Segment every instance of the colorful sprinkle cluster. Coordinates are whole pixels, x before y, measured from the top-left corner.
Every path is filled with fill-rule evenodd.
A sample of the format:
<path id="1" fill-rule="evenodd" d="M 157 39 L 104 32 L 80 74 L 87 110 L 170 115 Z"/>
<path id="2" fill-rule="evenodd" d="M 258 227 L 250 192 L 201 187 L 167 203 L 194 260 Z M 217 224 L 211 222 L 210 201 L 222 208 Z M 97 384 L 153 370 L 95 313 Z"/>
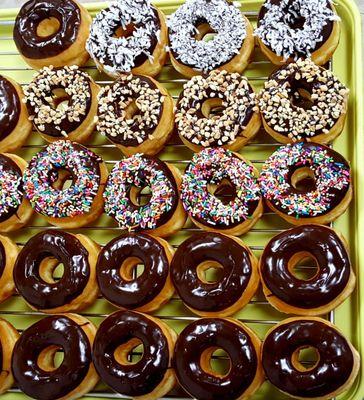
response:
<path id="1" fill-rule="evenodd" d="M 176 184 L 166 174 L 161 166 L 161 161 L 140 154 L 136 154 L 121 161 L 115 165 L 108 178 L 104 193 L 105 203 L 105 212 L 112 217 L 119 223 L 120 227 L 126 228 L 130 230 L 134 228 L 148 229 L 152 229 L 156 228 L 161 217 L 170 211 L 174 205 L 176 200 L 177 192 Z M 130 199 L 130 190 L 132 186 L 142 189 L 145 187 L 149 187 L 151 191 L 151 198 L 147 205 L 135 206 Z"/>
<path id="2" fill-rule="evenodd" d="M 12 209 L 17 209 L 20 205 L 22 201 L 23 197 L 22 186 L 22 180 L 21 176 L 14 171 L 10 170 L 6 168 L 0 163 L 0 217 L 7 215 Z"/>
<path id="3" fill-rule="evenodd" d="M 33 157 L 24 173 L 24 190 L 27 197 L 36 211 L 48 217 L 58 218 L 79 216 L 89 212 L 91 208 L 93 200 L 97 193 L 100 185 L 99 166 L 101 160 L 97 155 L 86 148 L 76 143 L 67 140 L 65 141 L 57 141 L 49 145 L 45 150 L 40 152 Z M 57 181 L 59 169 L 69 171 L 73 179 L 73 183 L 69 188 L 61 190 L 55 189 L 52 185 Z"/>
<path id="4" fill-rule="evenodd" d="M 271 155 L 263 166 L 259 180 L 263 196 L 273 204 L 277 206 L 289 215 L 293 215 L 297 217 L 315 217 L 326 213 L 331 210 L 331 204 L 338 191 L 344 191 L 344 195 L 350 186 L 350 167 L 346 164 L 334 160 L 334 151 L 324 146 L 316 144 L 299 142 L 298 143 L 281 147 Z M 307 192 L 300 193 L 294 190 L 291 184 L 289 176 L 291 172 L 302 167 L 308 167 L 314 172 L 315 184 L 315 189 Z"/>
<path id="5" fill-rule="evenodd" d="M 251 216 L 248 214 L 249 207 L 249 203 L 260 199 L 260 191 L 257 180 L 254 174 L 254 170 L 253 166 L 234 155 L 231 151 L 220 148 L 208 148 L 194 155 L 192 161 L 187 168 L 183 178 L 181 197 L 183 203 L 186 210 L 191 216 L 204 221 L 204 223 L 214 226 L 216 224 L 228 226 L 237 222 L 244 221 Z M 213 195 L 208 190 L 208 184 L 218 184 L 224 179 L 228 179 L 236 188 L 236 197 L 226 205 L 219 199 Z"/>

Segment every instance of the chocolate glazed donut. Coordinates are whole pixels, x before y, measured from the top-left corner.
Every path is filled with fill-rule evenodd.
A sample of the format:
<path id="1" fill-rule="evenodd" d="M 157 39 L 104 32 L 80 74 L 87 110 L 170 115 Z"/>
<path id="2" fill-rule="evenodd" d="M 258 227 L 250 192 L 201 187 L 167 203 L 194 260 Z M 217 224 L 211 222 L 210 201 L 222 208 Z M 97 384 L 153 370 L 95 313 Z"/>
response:
<path id="1" fill-rule="evenodd" d="M 27 395 L 40 400 L 52 400 L 64 398 L 68 400 L 80 397 L 94 387 L 99 379 L 92 364 L 91 348 L 96 329 L 88 320 L 83 317 L 73 314 L 47 316 L 24 331 L 15 346 L 12 358 L 12 369 L 14 377 L 20 389 Z M 54 358 L 57 351 L 63 351 L 64 359 L 59 367 L 55 367 Z"/>
<path id="2" fill-rule="evenodd" d="M 257 265 L 257 260 L 250 250 L 240 239 L 217 233 L 199 233 L 188 239 L 179 246 L 172 261 L 171 270 L 172 279 L 177 292 L 184 303 L 196 314 L 204 316 L 211 316 L 215 315 L 226 316 L 234 313 L 246 305 L 258 288 L 259 282 L 259 277 Z M 222 269 L 222 275 L 217 282 L 208 282 L 204 276 L 204 271 L 212 267 Z"/>
<path id="3" fill-rule="evenodd" d="M 161 321 L 153 317 L 131 311 L 118 311 L 104 320 L 98 329 L 93 348 L 93 356 L 95 367 L 102 380 L 114 390 L 121 394 L 136 397 L 140 400 L 153 400 L 164 396 L 175 384 L 174 372 L 171 368 L 171 362 L 176 334 Z M 143 344 L 143 356 L 136 364 L 129 361 L 127 357 L 139 344 Z"/>
<path id="4" fill-rule="evenodd" d="M 252 331 L 237 320 L 217 318 L 205 318 L 196 321 L 187 326 L 180 334 L 176 344 L 173 362 L 177 378 L 182 387 L 194 398 L 201 400 L 231 400 L 247 398 L 255 392 L 263 382 L 264 378 L 260 360 L 260 340 Z M 230 361 L 230 371 L 222 376 L 211 369 L 210 360 L 213 352 L 219 348 L 223 349 L 228 354 Z"/>
<path id="5" fill-rule="evenodd" d="M 320 315 L 328 312 L 336 307 L 350 295 L 355 285 L 355 277 L 352 270 L 348 253 L 345 244 L 337 233 L 333 229 L 319 225 L 303 225 L 288 230 L 277 235 L 266 246 L 260 261 L 260 272 L 262 280 L 264 293 L 270 303 L 279 310 L 286 313 L 295 313 L 299 315 Z M 316 262 L 318 269 L 317 273 L 311 278 L 306 280 L 296 278 L 293 273 L 293 269 L 298 262 L 307 257 L 312 257 Z"/>
<path id="6" fill-rule="evenodd" d="M 17 92 L 15 88 L 8 79 L 0 75 L 0 141 L 7 137 L 15 128 L 18 122 L 21 110 L 21 106 L 19 97 Z"/>
<path id="7" fill-rule="evenodd" d="M 347 339 L 329 322 L 319 318 L 291 318 L 283 321 L 269 331 L 264 341 L 262 351 L 262 360 L 265 373 L 270 382 L 283 392 L 297 398 L 307 399 L 311 398 L 318 399 L 327 399 L 335 397 L 350 387 L 358 373 L 360 361 L 359 355 Z M 319 359 L 312 368 L 307 369 L 302 366 L 298 359 L 299 350 L 312 346 L 316 351 Z"/>

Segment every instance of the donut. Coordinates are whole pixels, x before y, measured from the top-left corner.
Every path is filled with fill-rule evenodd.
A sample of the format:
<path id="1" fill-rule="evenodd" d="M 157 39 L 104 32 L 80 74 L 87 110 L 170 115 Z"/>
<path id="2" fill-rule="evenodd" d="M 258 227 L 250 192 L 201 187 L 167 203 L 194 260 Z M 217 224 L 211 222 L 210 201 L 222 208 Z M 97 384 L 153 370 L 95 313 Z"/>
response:
<path id="1" fill-rule="evenodd" d="M 50 224 L 69 229 L 83 226 L 95 220 L 101 215 L 103 208 L 103 190 L 107 177 L 107 167 L 100 157 L 80 144 L 66 140 L 52 143 L 33 157 L 23 175 L 24 187 L 25 194 L 36 212 L 43 215 Z M 62 188 L 67 180 L 72 180 L 70 188 Z"/>
<path id="2" fill-rule="evenodd" d="M 24 96 L 21 86 L 13 80 L 0 74 L 0 152 L 11 152 L 17 150 L 24 144 L 32 130 L 32 124 L 29 122 L 27 108 L 23 102 Z"/>
<path id="3" fill-rule="evenodd" d="M 27 64 L 36 69 L 40 69 L 45 66 L 52 65 L 55 67 L 59 67 L 67 65 L 84 65 L 87 61 L 89 57 L 85 47 L 91 21 L 91 17 L 85 8 L 80 4 L 74 0 L 28 0 L 21 8 L 16 18 L 13 33 L 14 41 L 19 52 Z"/>
<path id="4" fill-rule="evenodd" d="M 305 58 L 310 57 L 315 64 L 319 65 L 323 65 L 329 60 L 336 49 L 339 42 L 340 34 L 340 29 L 339 18 L 331 0 L 266 0 L 260 10 L 258 17 L 257 27 L 254 33 L 256 35 L 258 44 L 263 54 L 274 64 L 281 64 L 289 61 L 296 60 L 301 57 Z"/>
<path id="5" fill-rule="evenodd" d="M 88 74 L 82 71 L 76 66 L 68 66 L 61 68 L 54 68 L 51 66 L 42 68 L 35 76 L 29 85 L 24 88 L 25 98 L 30 118 L 34 126 L 44 139 L 49 142 L 53 142 L 62 139 L 74 140 L 78 142 L 85 142 L 92 133 L 96 125 L 95 120 L 97 112 L 97 95 L 99 91 L 99 87 Z"/>
<path id="6" fill-rule="evenodd" d="M 72 234 L 59 230 L 49 229 L 37 234 L 28 240 L 20 252 L 14 267 L 14 280 L 18 292 L 33 309 L 47 313 L 63 313 L 80 311 L 91 305 L 96 299 L 99 293 L 96 278 L 96 263 L 100 248 L 94 241 L 81 234 Z M 61 262 L 64 270 L 62 276 L 59 280 L 54 277 L 54 271 Z"/>
<path id="7" fill-rule="evenodd" d="M 0 370 L 1 368 L 0 377 L 0 394 L 2 394 L 12 387 L 14 380 L 13 375 L 11 369 L 11 360 L 13 351 L 15 344 L 19 337 L 18 331 L 7 321 L 1 318 L 0 319 Z"/>
<path id="8" fill-rule="evenodd" d="M 348 105 L 348 90 L 332 72 L 316 65 L 309 59 L 301 59 L 280 68 L 266 81 L 258 99 L 259 108 L 262 117 L 264 129 L 276 140 L 281 143 L 289 143 L 299 141 L 312 141 L 323 144 L 329 143 L 341 133 L 345 123 Z"/>
<path id="9" fill-rule="evenodd" d="M 352 197 L 351 171 L 349 163 L 337 152 L 321 144 L 299 142 L 278 148 L 263 165 L 259 181 L 262 194 L 268 207 L 287 221 L 295 225 L 311 223 L 320 224 L 327 224 L 333 221 L 347 209 Z"/>
<path id="10" fill-rule="evenodd" d="M 295 398 L 302 399 L 319 399 L 323 400 L 334 398 L 350 387 L 357 376 L 360 364 L 360 356 L 352 345 L 335 326 L 323 319 L 316 317 L 288 318 L 272 328 L 266 335 L 262 348 L 262 362 L 267 379 L 281 391 Z M 315 365 L 307 369 L 301 363 L 299 359 L 299 351 L 306 348 L 313 348 L 317 354 L 318 360 Z"/>
<path id="11" fill-rule="evenodd" d="M 169 266 L 175 250 L 165 240 L 142 233 L 134 233 L 130 232 L 114 239 L 104 246 L 99 256 L 96 269 L 98 284 L 103 297 L 114 305 L 123 309 L 131 309 L 142 312 L 152 312 L 158 309 L 172 297 L 174 290 L 170 277 Z M 144 271 L 139 277 L 132 274 L 139 263 L 144 265 Z"/>
<path id="12" fill-rule="evenodd" d="M 168 39 L 167 28 L 164 14 L 147 0 L 124 0 L 112 2 L 109 7 L 98 13 L 92 23 L 86 46 L 87 50 L 99 69 L 115 79 L 122 73 L 130 73 L 151 76 L 158 75 L 166 60 L 166 46 Z"/>
<path id="13" fill-rule="evenodd" d="M 241 400 L 250 397 L 260 387 L 264 380 L 260 357 L 261 342 L 254 332 L 239 321 L 227 318 L 203 318 L 193 322 L 181 332 L 176 343 L 173 360 L 173 364 L 179 384 L 194 398 L 201 400 Z M 222 349 L 227 353 L 229 360 L 229 371 L 225 374 L 221 374 L 212 369 L 210 362 L 213 354 L 218 349 Z"/>
<path id="14" fill-rule="evenodd" d="M 19 251 L 18 246 L 9 238 L 5 236 L 0 235 L 0 303 L 1 303 L 10 297 L 15 291 L 15 287 L 13 277 L 13 270 Z M 0 393 L 1 391 L 1 372 L 0 374 Z"/>
<path id="15" fill-rule="evenodd" d="M 171 235 L 181 229 L 185 224 L 186 216 L 178 194 L 181 179 L 179 170 L 175 167 L 152 157 L 140 154 L 136 154 L 116 163 L 109 176 L 104 190 L 105 212 L 115 220 L 121 228 L 140 231 L 147 231 L 156 236 L 163 237 Z M 149 200 L 146 205 L 141 205 L 138 199 L 139 193 L 149 186 L 151 194 Z"/>
<path id="16" fill-rule="evenodd" d="M 33 210 L 28 200 L 24 199 L 24 192 L 22 180 L 23 171 L 27 166 L 26 161 L 14 154 L 5 153 L 0 155 L 0 232 L 8 232 L 17 230 L 26 225 L 32 216 L 33 214 Z"/>
<path id="17" fill-rule="evenodd" d="M 212 317 L 216 316 L 221 317 L 228 316 L 242 309 L 253 297 L 259 285 L 258 261 L 247 246 L 238 238 L 212 232 L 202 232 L 192 236 L 179 245 L 171 264 L 171 274 L 173 283 L 179 296 L 185 305 L 195 313 L 201 316 Z M 218 280 L 212 282 L 207 280 L 205 273 L 210 268 L 220 269 L 222 273 Z"/>
<path id="18" fill-rule="evenodd" d="M 246 77 L 242 76 L 237 73 L 230 73 L 222 69 L 221 71 L 212 71 L 206 76 L 197 75 L 191 78 L 184 86 L 176 106 L 176 124 L 179 135 L 184 144 L 196 153 L 206 147 L 215 147 L 220 146 L 232 150 L 238 150 L 254 137 L 262 124 L 256 104 L 255 94 Z"/>
<path id="19" fill-rule="evenodd" d="M 97 332 L 93 348 L 93 358 L 95 367 L 101 378 L 105 383 L 118 393 L 140 400 L 153 400 L 161 398 L 175 386 L 175 375 L 171 365 L 171 360 L 177 335 L 173 330 L 160 320 L 151 316 L 133 311 L 118 311 L 106 318 L 101 324 Z M 139 361 L 133 363 L 128 357 L 138 345 L 143 345 L 143 354 Z"/>
<path id="20" fill-rule="evenodd" d="M 93 389 L 98 381 L 98 376 L 92 362 L 92 346 L 96 332 L 96 328 L 90 321 L 83 317 L 75 314 L 50 315 L 35 323 L 24 331 L 15 345 L 12 358 L 12 372 L 20 390 L 30 397 L 42 400 L 64 399 L 71 400 L 79 398 Z M 56 352 L 63 352 L 63 362 L 57 367 L 55 360 Z"/>
<path id="21" fill-rule="evenodd" d="M 355 288 L 355 276 L 352 270 L 347 247 L 342 237 L 334 229 L 321 225 L 301 225 L 280 233 L 271 239 L 266 246 L 260 259 L 260 274 L 264 293 L 269 303 L 280 311 L 286 313 L 308 316 L 323 315 L 334 309 L 346 299 Z M 293 270 L 299 262 L 308 257 L 313 258 L 317 266 L 317 273 L 309 280 L 299 279 L 294 275 Z"/>
<path id="22" fill-rule="evenodd" d="M 215 69 L 223 69 L 229 72 L 241 72 L 248 66 L 254 47 L 253 28 L 248 20 L 234 3 L 226 0 L 186 0 L 171 16 L 168 22 L 169 42 L 169 53 L 172 64 L 177 71 L 187 77 L 205 73 Z M 212 40 L 206 40 L 211 33 L 215 35 Z"/>
<path id="23" fill-rule="evenodd" d="M 102 87 L 99 97 L 97 130 L 104 135 L 113 143 L 127 156 L 138 153 L 154 155 L 160 151 L 173 133 L 174 125 L 174 104 L 172 98 L 164 87 L 151 77 L 139 75 L 123 75 L 110 86 Z"/>
<path id="24" fill-rule="evenodd" d="M 238 236 L 248 231 L 257 221 L 261 217 L 263 210 L 263 205 L 257 180 L 258 171 L 239 154 L 220 148 L 207 148 L 193 156 L 191 163 L 187 167 L 185 173 L 182 178 L 181 199 L 185 208 L 191 219 L 199 228 L 210 231 L 220 232 L 231 235 Z M 228 201 L 224 202 L 216 195 L 221 190 L 229 192 Z"/>

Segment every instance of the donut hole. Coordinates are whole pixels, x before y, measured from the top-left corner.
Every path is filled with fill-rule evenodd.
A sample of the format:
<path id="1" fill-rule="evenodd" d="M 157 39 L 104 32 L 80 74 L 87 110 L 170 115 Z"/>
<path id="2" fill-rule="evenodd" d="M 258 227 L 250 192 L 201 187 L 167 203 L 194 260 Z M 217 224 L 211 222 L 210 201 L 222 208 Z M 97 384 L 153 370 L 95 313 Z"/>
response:
<path id="1" fill-rule="evenodd" d="M 223 266 L 219 263 L 215 261 L 211 260 L 208 260 L 203 262 L 197 266 L 196 271 L 198 277 L 200 281 L 206 284 L 214 284 L 222 280 L 223 274 Z"/>
<path id="2" fill-rule="evenodd" d="M 39 266 L 39 275 L 42 280 L 50 284 L 54 284 L 61 280 L 64 274 L 64 264 L 57 259 L 51 256 L 44 258 L 41 262 Z"/>
<path id="3" fill-rule="evenodd" d="M 201 41 L 208 42 L 212 40 L 213 40 L 217 33 L 210 25 L 207 21 L 205 21 L 196 25 L 196 33 L 195 38 L 197 41 Z"/>
<path id="4" fill-rule="evenodd" d="M 319 271 L 319 266 L 317 261 L 309 252 L 302 251 L 292 256 L 288 263 L 288 268 L 291 274 L 297 279 L 304 281 L 309 281 L 315 278 Z"/>
<path id="5" fill-rule="evenodd" d="M 307 89 L 309 88 L 299 87 L 295 87 L 293 91 L 293 93 L 291 97 L 291 103 L 294 107 L 298 107 L 307 110 L 311 109 L 314 104 L 314 103 L 311 97 L 311 92 Z"/>
<path id="6" fill-rule="evenodd" d="M 56 88 L 51 91 L 52 96 L 52 105 L 54 109 L 59 109 L 65 111 L 69 105 L 70 103 L 70 97 L 63 88 Z"/>
<path id="7" fill-rule="evenodd" d="M 289 3 L 285 8 L 284 6 L 283 13 L 284 17 L 283 18 L 285 24 L 290 28 L 296 30 L 302 30 L 306 21 L 306 18 L 301 15 L 297 5 L 291 2 L 289 2 Z"/>
<path id="8" fill-rule="evenodd" d="M 132 281 L 138 278 L 144 273 L 145 267 L 141 259 L 140 259 L 136 257 L 130 257 L 123 261 L 119 271 L 121 278 L 127 281 Z"/>
<path id="9" fill-rule="evenodd" d="M 235 185 L 234 185 L 227 179 L 223 179 L 220 183 L 216 184 L 208 183 L 207 188 L 208 192 L 212 195 L 218 199 L 225 205 L 226 205 L 233 201 L 236 197 L 236 190 Z"/>
<path id="10" fill-rule="evenodd" d="M 292 364 L 298 371 L 303 372 L 307 372 L 315 369 L 318 364 L 320 359 L 320 355 L 318 351 L 315 347 L 309 346 L 303 346 L 296 349 L 292 355 Z"/>
<path id="11" fill-rule="evenodd" d="M 61 28 L 61 24 L 59 20 L 58 19 L 54 17 L 49 17 L 51 18 L 46 18 L 40 21 L 36 29 L 36 33 L 38 37 L 44 38 L 49 37 L 56 34 L 60 29 Z"/>
<path id="12" fill-rule="evenodd" d="M 311 191 L 314 190 L 316 185 L 314 171 L 311 169 L 307 167 L 303 167 L 295 170 L 291 176 L 291 184 L 297 191 L 306 193 Z"/>
<path id="13" fill-rule="evenodd" d="M 204 116 L 206 118 L 216 119 L 220 117 L 222 115 L 225 108 L 222 106 L 223 102 L 222 99 L 218 98 L 209 98 L 204 101 L 201 106 L 201 112 Z"/>
<path id="14" fill-rule="evenodd" d="M 57 190 L 66 190 L 70 188 L 73 184 L 74 178 L 71 172 L 67 170 L 63 169 L 59 169 L 59 170 L 53 172 L 52 181 L 52 187 Z"/>
<path id="15" fill-rule="evenodd" d="M 37 363 L 39 367 L 46 372 L 50 372 L 54 371 L 59 368 L 62 364 L 64 360 L 64 352 L 62 347 L 55 345 L 51 345 L 42 350 L 38 356 Z"/>
<path id="16" fill-rule="evenodd" d="M 118 38 L 123 38 L 121 37 L 127 38 L 133 35 L 135 28 L 134 24 L 131 23 L 131 24 L 126 25 L 125 27 L 121 26 L 118 26 L 115 30 L 113 36 L 113 37 Z"/>
<path id="17" fill-rule="evenodd" d="M 133 338 L 126 342 L 120 345 L 115 349 L 114 353 L 114 357 L 117 362 L 122 365 L 131 365 L 136 364 L 143 358 L 144 352 L 144 346 L 142 342 L 139 338 Z"/>
<path id="18" fill-rule="evenodd" d="M 227 376 L 231 370 L 231 359 L 227 352 L 221 348 L 217 347 L 211 347 L 204 350 L 201 355 L 200 361 L 200 365 L 203 371 L 208 374 L 222 378 Z"/>
<path id="19" fill-rule="evenodd" d="M 149 186 L 145 186 L 141 188 L 140 187 L 132 186 L 130 190 L 130 199 L 133 204 L 138 207 L 144 206 L 144 205 L 148 204 L 151 198 L 152 194 L 151 188 Z"/>

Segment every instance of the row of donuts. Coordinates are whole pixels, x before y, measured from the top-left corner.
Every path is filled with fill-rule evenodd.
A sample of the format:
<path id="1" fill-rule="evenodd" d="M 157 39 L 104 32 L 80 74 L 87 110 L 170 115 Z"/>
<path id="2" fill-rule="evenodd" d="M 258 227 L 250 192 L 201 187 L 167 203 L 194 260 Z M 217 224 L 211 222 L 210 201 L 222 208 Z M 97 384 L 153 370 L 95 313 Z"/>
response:
<path id="1" fill-rule="evenodd" d="M 323 315 L 340 305 L 351 293 L 355 286 L 355 278 L 346 246 L 340 234 L 327 226 L 308 224 L 283 231 L 268 242 L 259 261 L 241 239 L 219 233 L 203 232 L 194 235 L 183 242 L 176 251 L 163 239 L 141 233 L 128 233 L 115 238 L 102 248 L 92 240 L 81 234 L 76 235 L 59 230 L 48 229 L 31 237 L 18 254 L 18 248 L 9 238 L 0 236 L 1 262 L 0 289 L 0 301 L 4 301 L 17 290 L 31 308 L 47 313 L 77 312 L 92 305 L 101 292 L 102 296 L 116 307 L 144 312 L 153 312 L 171 300 L 175 290 L 185 305 L 197 315 L 226 317 L 239 311 L 255 296 L 261 280 L 264 294 L 269 303 L 281 312 L 307 316 Z M 311 256 L 317 263 L 314 276 L 310 280 L 299 279 L 293 270 L 301 260 Z M 220 268 L 221 275 L 213 281 L 207 279 L 206 271 L 211 268 Z M 60 262 L 64 265 L 62 278 L 55 279 L 55 269 Z M 138 264 L 144 264 L 144 272 L 137 274 Z"/>
<path id="2" fill-rule="evenodd" d="M 263 198 L 268 207 L 292 224 L 315 223 L 326 224 L 334 220 L 346 210 L 352 198 L 352 182 L 350 165 L 340 154 L 328 147 L 311 142 L 299 142 L 280 147 L 264 162 L 260 175 L 255 167 L 239 154 L 220 148 L 207 148 L 194 155 L 183 175 L 176 166 L 153 157 L 137 154 L 116 163 L 109 174 L 105 163 L 96 153 L 77 143 L 66 140 L 52 143 L 35 155 L 28 164 L 16 155 L 1 154 L 1 218 L 0 227 L 2 231 L 10 231 L 25 225 L 31 216 L 32 207 L 51 224 L 68 229 L 84 226 L 97 219 L 104 211 L 124 229 L 147 231 L 161 237 L 169 236 L 182 229 L 186 221 L 186 211 L 195 225 L 206 230 L 217 231 L 238 236 L 248 231 L 263 214 Z M 145 204 L 141 204 L 137 197 L 146 186 L 150 189 L 150 197 Z M 70 187 L 63 188 L 67 180 L 71 181 Z M 220 200 L 219 193 L 226 197 Z"/>
<path id="3" fill-rule="evenodd" d="M 178 382 L 185 391 L 197 400 L 226 400 L 245 399 L 254 394 L 266 378 L 281 391 L 296 398 L 319 399 L 325 400 L 336 396 L 351 387 L 359 371 L 360 356 L 353 346 L 334 325 L 320 318 L 310 317 L 286 319 L 271 328 L 266 335 L 263 343 L 253 331 L 238 320 L 219 318 L 203 318 L 190 323 L 178 336 L 165 322 L 155 317 L 132 311 L 118 311 L 107 317 L 97 329 L 92 322 L 80 315 L 68 314 L 47 316 L 26 329 L 20 336 L 13 326 L 5 320 L 0 320 L 2 359 L 2 369 L 9 372 L 0 376 L 0 389 L 4 391 L 12 386 L 14 378 L 19 388 L 32 398 L 44 400 L 64 399 L 71 400 L 80 397 L 94 388 L 99 378 L 118 393 L 140 399 L 154 400 L 162 397 L 173 389 Z M 299 352 L 305 345 L 315 348 L 319 355 L 319 360 L 308 373 L 299 360 Z M 223 349 L 227 354 L 230 368 L 225 375 L 213 370 L 210 364 L 215 349 Z M 130 358 L 132 351 L 142 345 L 142 355 L 137 362 Z M 64 359 L 60 366 L 55 367 L 54 358 L 57 351 L 63 351 Z"/>
<path id="4" fill-rule="evenodd" d="M 48 65 L 60 66 L 86 64 L 90 54 L 99 69 L 114 77 L 124 73 L 144 74 L 150 76 L 158 75 L 166 61 L 168 53 L 175 70 L 189 77 L 219 68 L 232 72 L 242 72 L 250 62 L 255 43 L 254 33 L 263 53 L 275 64 L 302 57 L 311 57 L 316 64 L 323 65 L 329 60 L 339 43 L 340 31 L 339 18 L 331 1 L 321 0 L 266 0 L 259 13 L 258 26 L 255 32 L 249 21 L 239 9 L 240 4 L 224 0 L 188 0 L 171 15 L 167 24 L 165 15 L 147 0 L 116 0 L 107 8 L 98 13 L 93 21 L 87 10 L 74 0 L 57 0 L 51 1 L 29 0 L 21 8 L 14 25 L 13 37 L 18 50 L 28 64 L 37 70 Z M 206 40 L 209 34 L 214 34 L 213 40 Z"/>
<path id="5" fill-rule="evenodd" d="M 123 75 L 111 85 L 100 88 L 87 73 L 74 66 L 60 68 L 44 67 L 24 89 L 24 95 L 21 87 L 10 78 L 0 77 L 0 92 L 4 101 L 4 112 L 0 119 L 1 135 L 0 152 L 14 151 L 24 144 L 33 127 L 49 142 L 66 138 L 82 143 L 86 141 L 95 129 L 110 140 L 127 156 L 139 152 L 150 155 L 160 152 L 176 129 L 183 143 L 195 152 L 207 147 L 221 146 L 231 150 L 238 150 L 255 136 L 262 124 L 266 132 L 279 142 L 288 143 L 302 140 L 325 144 L 336 138 L 343 130 L 347 112 L 348 90 L 332 72 L 317 66 L 308 58 L 281 67 L 270 76 L 259 94 L 255 94 L 246 77 L 223 70 L 213 71 L 205 76 L 196 76 L 185 83 L 174 110 L 173 99 L 164 87 L 152 78 L 140 75 Z"/>

